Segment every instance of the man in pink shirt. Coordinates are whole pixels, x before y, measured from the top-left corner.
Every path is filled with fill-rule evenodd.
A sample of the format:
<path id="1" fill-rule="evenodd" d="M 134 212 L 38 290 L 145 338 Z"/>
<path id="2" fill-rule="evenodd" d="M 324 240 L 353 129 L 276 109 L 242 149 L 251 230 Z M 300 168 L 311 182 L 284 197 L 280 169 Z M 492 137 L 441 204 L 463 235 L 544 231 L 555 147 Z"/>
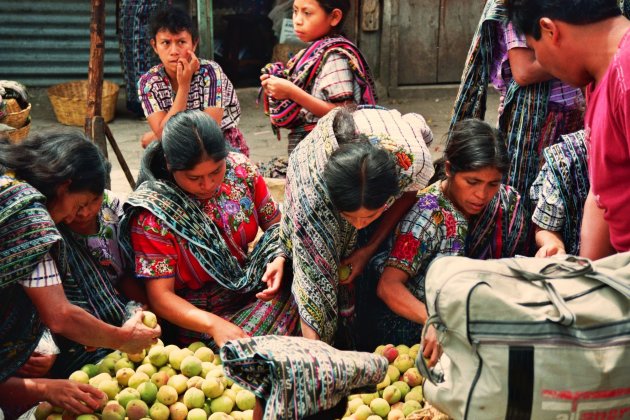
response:
<path id="1" fill-rule="evenodd" d="M 574 86 L 587 86 L 587 109 L 585 117 L 585 126 L 589 151 L 589 170 L 591 186 L 585 206 L 581 235 L 581 255 L 596 259 L 618 252 L 630 251 L 630 21 L 622 16 L 616 0 L 509 0 L 509 10 L 510 18 L 518 30 L 525 33 L 528 44 L 535 52 L 540 65 L 556 77 Z"/>

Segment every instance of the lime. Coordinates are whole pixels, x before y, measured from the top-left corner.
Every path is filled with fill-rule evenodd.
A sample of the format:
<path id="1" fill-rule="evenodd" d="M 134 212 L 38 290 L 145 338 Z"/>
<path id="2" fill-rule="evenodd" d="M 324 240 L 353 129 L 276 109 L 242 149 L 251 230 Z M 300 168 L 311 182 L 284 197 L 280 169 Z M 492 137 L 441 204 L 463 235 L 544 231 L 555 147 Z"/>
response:
<path id="1" fill-rule="evenodd" d="M 351 267 L 347 265 L 340 265 L 338 269 L 338 276 L 340 281 L 342 282 L 347 280 L 350 275 L 352 271 Z"/>
<path id="2" fill-rule="evenodd" d="M 100 373 L 100 371 L 99 367 L 93 364 L 85 364 L 80 370 L 88 374 L 89 378 L 91 378 Z"/>

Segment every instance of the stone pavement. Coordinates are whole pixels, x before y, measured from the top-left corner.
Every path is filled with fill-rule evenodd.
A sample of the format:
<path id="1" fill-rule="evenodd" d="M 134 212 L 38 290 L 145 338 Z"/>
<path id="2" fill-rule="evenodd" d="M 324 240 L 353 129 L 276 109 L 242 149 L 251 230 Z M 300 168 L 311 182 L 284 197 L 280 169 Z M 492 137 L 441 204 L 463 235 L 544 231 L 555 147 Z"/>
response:
<path id="1" fill-rule="evenodd" d="M 415 112 L 424 116 L 434 133 L 434 142 L 430 148 L 435 159 L 442 155 L 444 136 L 449 124 L 451 109 L 458 87 L 453 85 L 438 86 L 423 87 L 413 99 L 386 99 L 379 102 L 385 107 L 397 109 L 402 113 Z M 239 125 L 249 145 L 253 162 L 266 161 L 275 156 L 286 156 L 286 131 L 283 130 L 283 141 L 278 141 L 272 131 L 267 118 L 264 114 L 261 106 L 256 105 L 257 88 L 250 87 L 236 89 L 242 109 L 241 121 Z M 122 151 L 134 177 L 137 175 L 142 152 L 139 142 L 140 135 L 148 130 L 148 124 L 127 112 L 125 108 L 124 89 L 120 90 L 118 99 L 116 116 L 109 126 L 119 147 Z M 31 131 L 62 126 L 57 122 L 45 89 L 34 89 L 29 90 L 32 107 L 32 122 Z M 112 190 L 122 197 L 132 191 L 110 147 L 109 156 L 112 163 Z M 487 121 L 496 125 L 496 111 L 498 104 L 498 96 L 492 92 L 489 96 Z"/>

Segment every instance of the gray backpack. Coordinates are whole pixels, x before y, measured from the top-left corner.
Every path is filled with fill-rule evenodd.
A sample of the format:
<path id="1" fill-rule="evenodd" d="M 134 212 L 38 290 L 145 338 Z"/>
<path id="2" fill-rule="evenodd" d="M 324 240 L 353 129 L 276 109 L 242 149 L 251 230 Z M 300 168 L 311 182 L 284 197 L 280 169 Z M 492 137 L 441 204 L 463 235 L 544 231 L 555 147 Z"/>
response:
<path id="1" fill-rule="evenodd" d="M 515 258 L 483 261 L 459 257 L 442 257 L 433 262 L 426 276 L 426 302 L 430 317 L 425 326 L 434 325 L 444 352 L 436 369 L 428 370 L 420 353 L 417 363 L 427 379 L 424 385 L 425 399 L 439 409 L 455 419 L 630 419 L 630 252 L 592 262 L 572 256 L 561 258 Z"/>

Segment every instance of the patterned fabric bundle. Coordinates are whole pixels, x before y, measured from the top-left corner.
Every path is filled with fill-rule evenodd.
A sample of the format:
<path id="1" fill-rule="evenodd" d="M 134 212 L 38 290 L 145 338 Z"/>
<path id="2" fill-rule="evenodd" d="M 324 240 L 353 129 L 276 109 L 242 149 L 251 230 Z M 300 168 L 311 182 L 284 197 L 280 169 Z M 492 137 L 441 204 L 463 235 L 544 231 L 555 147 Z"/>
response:
<path id="1" fill-rule="evenodd" d="M 561 134 L 578 131 L 583 123 L 582 109 L 565 109 L 560 106 L 549 108 L 550 82 L 544 82 L 521 87 L 513 79 L 507 89 L 504 100 L 503 110 L 499 118 L 499 130 L 504 134 L 510 158 L 510 169 L 503 182 L 512 186 L 523 195 L 524 205 L 529 208 L 529 189 L 540 169 L 540 157 L 544 148 L 558 141 Z M 458 121 L 470 118 L 485 119 L 487 91 L 491 78 L 492 65 L 497 59 L 494 45 L 499 36 L 497 26 L 507 24 L 507 10 L 502 0 L 488 0 L 472 42 L 462 77 L 459 91 L 454 106 L 449 133 Z"/>
<path id="2" fill-rule="evenodd" d="M 233 340 L 226 343 L 220 354 L 227 376 L 244 388 L 249 389 L 266 402 L 263 419 L 300 419 L 333 407 L 351 393 L 374 392 L 375 386 L 385 378 L 388 364 L 386 358 L 374 354 L 349 351 L 340 351 L 322 342 L 296 337 L 263 336 L 249 339 Z"/>
<path id="3" fill-rule="evenodd" d="M 470 220 L 466 245 L 466 256 L 477 259 L 507 258 L 518 254 L 527 255 L 531 252 L 528 238 L 531 225 L 529 215 L 521 200 L 521 196 L 511 187 L 502 184 L 498 192 L 482 213 Z"/>
<path id="4" fill-rule="evenodd" d="M 342 37 L 332 37 L 319 40 L 314 42 L 307 48 L 300 51 L 288 62 L 286 67 L 280 62 L 267 64 L 260 72 L 267 74 L 288 79 L 301 89 L 309 92 L 319 72 L 321 65 L 331 53 L 338 53 L 347 57 L 361 89 L 362 104 L 375 105 L 377 100 L 375 87 L 366 61 L 359 49 L 350 41 Z M 296 128 L 304 123 L 298 118 L 301 106 L 289 99 L 281 100 L 265 97 L 265 110 L 269 115 L 273 127 Z"/>
<path id="5" fill-rule="evenodd" d="M 0 176 L 0 363 L 0 381 L 3 381 L 23 365 L 36 347 L 43 330 L 41 322 L 36 309 L 18 282 L 29 278 L 37 265 L 49 251 L 62 246 L 62 239 L 44 204 L 45 200 L 44 196 L 31 186 L 5 174 Z"/>
<path id="6" fill-rule="evenodd" d="M 580 243 L 580 232 L 584 205 L 590 186 L 587 164 L 587 149 L 585 143 L 585 132 L 581 131 L 562 136 L 563 141 L 545 149 L 543 153 L 546 162 L 532 188 L 531 199 L 538 203 L 531 220 L 545 230 L 561 231 L 567 254 L 578 255 Z M 542 196 L 544 203 L 538 201 Z"/>
<path id="7" fill-rule="evenodd" d="M 354 315 L 353 303 L 347 286 L 339 286 L 337 269 L 340 261 L 352 253 L 356 246 L 357 232 L 335 209 L 329 197 L 323 177 L 324 168 L 332 152 L 339 147 L 333 129 L 333 122 L 338 110 L 333 110 L 319 121 L 316 127 L 298 146 L 289 158 L 285 196 L 285 213 L 282 218 L 281 237 L 283 250 L 293 261 L 294 276 L 292 290 L 298 305 L 301 318 L 317 332 L 323 341 L 331 343 L 337 329 L 340 315 L 345 319 Z M 401 115 L 397 111 L 366 107 L 356 111 L 353 115 L 358 131 L 368 136 L 374 144 L 387 150 L 394 155 L 398 163 L 400 192 L 398 198 L 407 191 L 417 191 L 425 187 L 433 173 L 430 154 L 425 143 L 430 143 L 432 135 L 423 118 L 416 114 Z"/>

